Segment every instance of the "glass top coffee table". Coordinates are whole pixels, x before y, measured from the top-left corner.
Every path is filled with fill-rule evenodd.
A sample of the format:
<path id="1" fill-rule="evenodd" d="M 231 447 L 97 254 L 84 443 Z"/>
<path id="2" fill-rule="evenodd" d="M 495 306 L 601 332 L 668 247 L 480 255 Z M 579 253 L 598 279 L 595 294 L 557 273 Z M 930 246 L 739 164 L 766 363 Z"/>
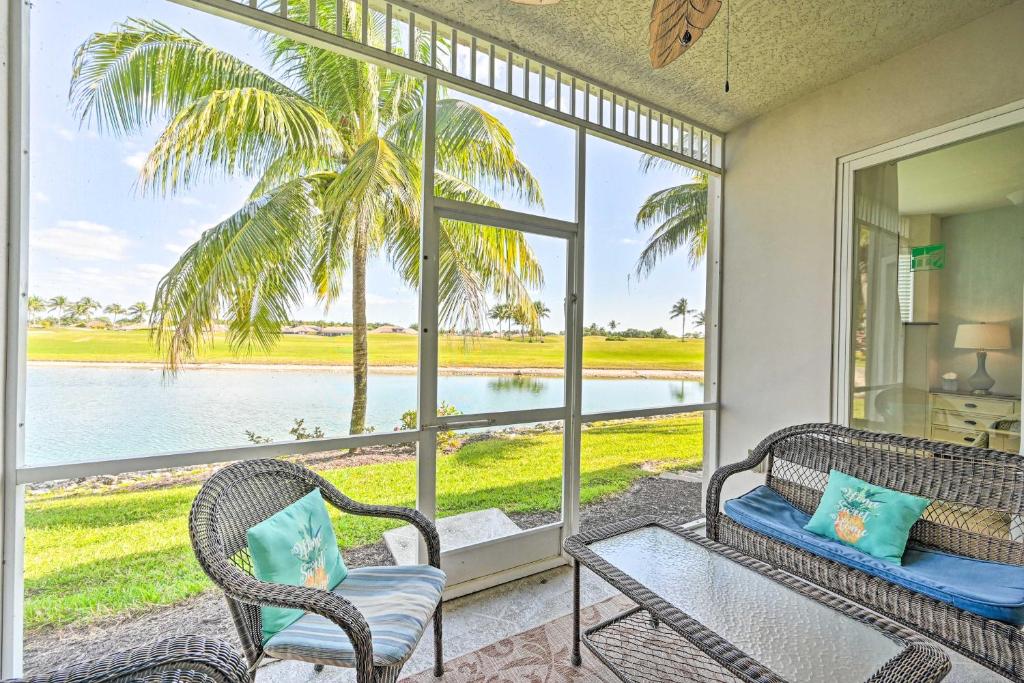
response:
<path id="1" fill-rule="evenodd" d="M 910 630 L 787 573 L 775 569 L 666 520 L 638 518 L 569 537 L 565 542 L 566 551 L 576 559 L 574 574 L 574 664 L 580 665 L 580 641 L 620 678 L 633 683 L 699 681 L 815 682 L 842 683 L 857 681 L 929 683 L 942 680 L 951 668 L 945 652 Z M 580 566 L 587 567 L 638 605 L 580 634 L 579 617 Z"/>

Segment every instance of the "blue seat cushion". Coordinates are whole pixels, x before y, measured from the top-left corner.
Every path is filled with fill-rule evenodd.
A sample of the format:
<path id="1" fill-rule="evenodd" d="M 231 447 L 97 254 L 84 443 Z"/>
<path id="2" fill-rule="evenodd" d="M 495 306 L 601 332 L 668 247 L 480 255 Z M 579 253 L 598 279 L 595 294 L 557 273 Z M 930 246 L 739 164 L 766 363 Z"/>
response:
<path id="1" fill-rule="evenodd" d="M 1024 567 L 961 556 L 914 544 L 908 545 L 901 566 L 885 562 L 844 544 L 812 533 L 803 528 L 810 518 L 771 488 L 761 486 L 741 497 L 725 502 L 724 512 L 733 521 L 752 530 L 818 555 L 852 567 L 979 616 L 1017 625 L 1024 625 Z"/>
<path id="2" fill-rule="evenodd" d="M 346 578 L 331 591 L 347 599 L 365 618 L 370 629 L 375 666 L 394 666 L 405 662 L 413 652 L 437 606 L 440 602 L 446 579 L 444 572 L 429 565 L 409 565 L 350 569 Z M 354 648 L 344 631 L 332 621 L 318 615 L 307 613 L 271 637 L 264 647 L 265 654 L 280 659 L 290 659 L 338 667 L 352 667 L 356 664 Z"/>

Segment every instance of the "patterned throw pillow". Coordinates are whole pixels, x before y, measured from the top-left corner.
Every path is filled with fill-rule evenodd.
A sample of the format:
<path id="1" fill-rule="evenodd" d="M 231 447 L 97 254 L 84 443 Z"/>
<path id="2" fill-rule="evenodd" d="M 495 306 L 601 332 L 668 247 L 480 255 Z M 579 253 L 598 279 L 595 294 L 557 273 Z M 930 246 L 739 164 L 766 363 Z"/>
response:
<path id="1" fill-rule="evenodd" d="M 330 590 L 337 586 L 347 575 L 347 569 L 342 559 L 334 531 L 320 490 L 315 490 L 247 531 L 247 539 L 253 563 L 253 572 L 256 578 L 268 582 Z M 304 614 L 303 610 L 268 607 L 261 607 L 262 630 L 264 642 Z"/>
<path id="2" fill-rule="evenodd" d="M 931 502 L 929 499 L 900 492 L 874 485 L 836 470 L 832 470 L 820 503 L 814 514 L 804 528 L 810 532 L 836 540 L 890 563 L 901 564 L 911 528 Z"/>

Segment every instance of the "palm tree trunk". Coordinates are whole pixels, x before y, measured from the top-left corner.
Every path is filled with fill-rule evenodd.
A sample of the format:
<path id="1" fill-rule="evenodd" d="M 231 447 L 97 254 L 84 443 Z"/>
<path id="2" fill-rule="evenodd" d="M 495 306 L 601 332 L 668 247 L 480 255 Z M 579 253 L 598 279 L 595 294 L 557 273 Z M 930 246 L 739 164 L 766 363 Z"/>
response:
<path id="1" fill-rule="evenodd" d="M 685 332 L 686 314 L 684 313 L 681 318 L 682 318 L 682 324 L 681 341 L 685 343 Z"/>
<path id="2" fill-rule="evenodd" d="M 353 343 L 352 357 L 353 365 L 353 386 L 354 390 L 350 426 L 350 434 L 362 434 L 365 430 L 365 424 L 367 404 L 368 374 L 368 357 L 366 303 L 366 284 L 367 252 L 366 233 L 363 226 L 358 226 L 353 237 L 352 288 Z"/>

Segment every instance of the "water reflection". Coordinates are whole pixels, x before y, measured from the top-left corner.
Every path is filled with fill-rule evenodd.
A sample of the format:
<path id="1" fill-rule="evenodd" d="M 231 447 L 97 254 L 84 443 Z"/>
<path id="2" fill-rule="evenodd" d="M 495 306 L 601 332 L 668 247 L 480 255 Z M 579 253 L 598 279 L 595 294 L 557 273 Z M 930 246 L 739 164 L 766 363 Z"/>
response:
<path id="1" fill-rule="evenodd" d="M 537 395 L 545 391 L 546 385 L 537 379 L 532 377 L 521 375 L 491 379 L 488 383 L 488 388 L 497 393 L 509 392 L 526 393 L 533 395 Z"/>

